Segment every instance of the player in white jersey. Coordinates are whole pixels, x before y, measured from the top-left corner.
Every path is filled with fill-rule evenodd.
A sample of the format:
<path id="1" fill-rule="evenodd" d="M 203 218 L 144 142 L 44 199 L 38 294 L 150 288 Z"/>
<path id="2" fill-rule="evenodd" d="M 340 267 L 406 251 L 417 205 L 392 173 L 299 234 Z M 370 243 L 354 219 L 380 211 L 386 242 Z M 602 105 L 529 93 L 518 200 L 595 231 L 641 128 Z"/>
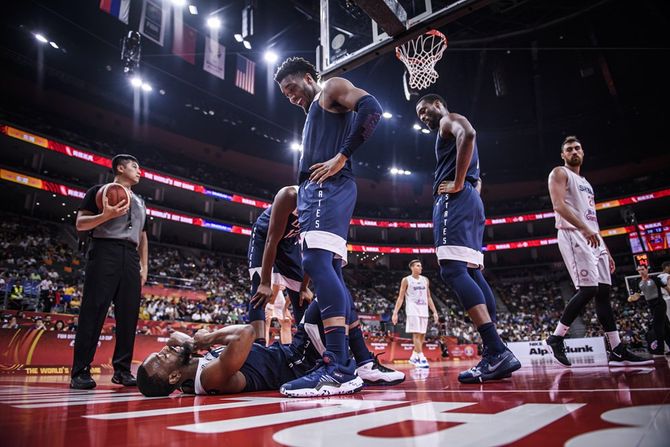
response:
<path id="1" fill-rule="evenodd" d="M 291 314 L 289 310 L 290 300 L 287 300 L 284 294 L 285 287 L 277 284 L 272 284 L 273 296 L 266 305 L 265 310 L 265 338 L 268 346 L 274 343 L 269 334 L 271 323 L 273 319 L 277 319 L 280 325 L 280 340 L 281 344 L 290 344 L 292 340 L 291 328 L 292 320 Z"/>
<path id="2" fill-rule="evenodd" d="M 560 251 L 577 291 L 568 303 L 553 334 L 546 340 L 546 344 L 552 349 L 554 357 L 562 366 L 570 368 L 571 364 L 565 353 L 564 338 L 574 320 L 581 312 L 591 299 L 595 298 L 597 318 L 603 327 L 611 349 L 609 362 L 610 366 L 621 366 L 653 363 L 653 360 L 642 359 L 632 353 L 621 343 L 610 301 L 611 275 L 615 269 L 615 263 L 600 234 L 596 213 L 593 189 L 587 180 L 579 174 L 584 157 L 584 152 L 579 140 L 573 136 L 567 136 L 561 147 L 561 156 L 565 165 L 554 168 L 549 175 L 548 184 L 555 215 L 559 247 Z"/>
<path id="3" fill-rule="evenodd" d="M 412 334 L 414 346 L 409 362 L 417 367 L 428 368 L 429 366 L 422 349 L 425 338 L 429 316 L 428 311 L 428 306 L 433 314 L 436 325 L 439 321 L 439 316 L 430 294 L 429 281 L 426 277 L 421 276 L 422 270 L 422 263 L 418 260 L 412 260 L 409 265 L 412 274 L 402 279 L 399 293 L 392 316 L 392 323 L 395 325 L 398 321 L 398 311 L 405 300 L 406 324 L 406 332 Z"/>

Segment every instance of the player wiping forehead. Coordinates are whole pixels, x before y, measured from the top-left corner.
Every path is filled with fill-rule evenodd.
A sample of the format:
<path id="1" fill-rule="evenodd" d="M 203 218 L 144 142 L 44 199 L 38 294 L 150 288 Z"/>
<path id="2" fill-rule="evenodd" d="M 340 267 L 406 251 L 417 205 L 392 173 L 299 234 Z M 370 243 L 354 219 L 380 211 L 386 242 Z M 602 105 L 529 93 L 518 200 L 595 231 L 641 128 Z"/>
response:
<path id="1" fill-rule="evenodd" d="M 355 365 L 349 362 L 346 339 L 350 297 L 343 280 L 341 269 L 347 258 L 346 243 L 350 221 L 356 201 L 356 186 L 353 176 L 351 156 L 372 134 L 381 116 L 381 107 L 374 97 L 343 78 L 332 78 L 319 85 L 319 76 L 312 64 L 301 58 L 289 58 L 278 68 L 275 77 L 281 91 L 292 104 L 302 108 L 307 115 L 303 130 L 302 141 L 303 148 L 299 172 L 298 209 L 303 257 L 303 270 L 310 276 L 317 296 L 325 328 L 326 348 L 323 367 L 318 370 L 325 377 L 338 377 L 344 388 L 360 380 L 355 373 Z M 310 387 L 315 393 L 319 383 L 318 378 L 310 383 L 301 379 L 282 388 L 286 393 L 301 392 Z M 364 344 L 360 330 L 350 335 Z"/>

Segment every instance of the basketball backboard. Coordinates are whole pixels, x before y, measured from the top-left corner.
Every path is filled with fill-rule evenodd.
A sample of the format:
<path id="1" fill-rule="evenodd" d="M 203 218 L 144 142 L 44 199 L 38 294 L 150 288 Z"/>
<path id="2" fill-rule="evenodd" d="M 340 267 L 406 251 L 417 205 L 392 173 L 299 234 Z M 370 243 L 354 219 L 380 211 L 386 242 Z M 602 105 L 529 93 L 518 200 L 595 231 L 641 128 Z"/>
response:
<path id="1" fill-rule="evenodd" d="M 320 40 L 321 44 L 317 50 L 318 69 L 324 79 L 344 73 L 373 59 L 382 54 L 394 51 L 395 47 L 431 29 L 436 29 L 493 2 L 491 0 L 320 0 Z M 371 18 L 368 13 L 378 16 L 381 24 Z M 389 35 L 385 28 L 389 30 L 394 35 Z"/>

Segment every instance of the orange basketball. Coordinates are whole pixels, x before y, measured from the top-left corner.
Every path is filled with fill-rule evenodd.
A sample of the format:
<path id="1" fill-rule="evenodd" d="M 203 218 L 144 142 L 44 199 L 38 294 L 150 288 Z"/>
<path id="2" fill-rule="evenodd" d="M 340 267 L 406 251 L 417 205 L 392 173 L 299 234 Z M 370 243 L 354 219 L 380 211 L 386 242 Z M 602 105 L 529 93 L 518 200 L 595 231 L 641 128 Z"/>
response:
<path id="1" fill-rule="evenodd" d="M 109 183 L 102 186 L 98 191 L 96 195 L 96 205 L 101 212 L 103 208 L 102 199 L 102 195 L 106 194 L 108 201 L 109 205 L 116 206 L 120 202 L 125 199 L 127 204 L 130 200 L 130 195 L 127 189 L 123 186 L 117 183 Z"/>

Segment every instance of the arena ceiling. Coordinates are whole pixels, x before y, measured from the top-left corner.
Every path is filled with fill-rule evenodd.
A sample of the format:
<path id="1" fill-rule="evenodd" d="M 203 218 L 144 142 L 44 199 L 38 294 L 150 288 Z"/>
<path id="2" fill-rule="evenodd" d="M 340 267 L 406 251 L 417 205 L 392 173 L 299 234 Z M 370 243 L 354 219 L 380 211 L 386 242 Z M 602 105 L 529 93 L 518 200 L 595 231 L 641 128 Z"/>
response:
<path id="1" fill-rule="evenodd" d="M 550 167 L 558 162 L 558 149 L 564 135 L 575 134 L 582 138 L 590 166 L 602 167 L 625 164 L 668 153 L 661 132 L 667 122 L 667 74 L 662 68 L 670 50 L 665 32 L 669 24 L 668 2 L 580 1 L 500 0 L 443 28 L 450 45 L 438 67 L 440 78 L 432 90 L 446 96 L 450 109 L 468 116 L 477 129 L 484 178 L 492 183 L 544 178 Z M 184 14 L 184 22 L 198 31 L 195 64 L 190 64 L 170 52 L 170 41 L 163 47 L 143 39 L 141 74 L 155 86 L 148 106 L 143 112 L 153 124 L 220 146 L 224 150 L 240 150 L 258 156 L 290 163 L 295 159 L 289 143 L 299 139 L 305 114 L 284 99 L 272 81 L 272 71 L 263 60 L 264 50 L 271 45 L 282 58 L 297 55 L 314 61 L 319 32 L 317 0 L 256 1 L 255 30 L 249 51 L 232 37 L 241 29 L 241 13 L 247 1 L 193 0 L 200 13 L 196 16 Z M 97 1 L 29 0 L 8 4 L 1 20 L 3 75 L 25 78 L 127 115 L 133 115 L 133 91 L 120 69 L 120 41 L 127 31 L 138 27 L 142 1 L 132 0 L 129 26 L 100 11 Z M 377 179 L 389 176 L 389 168 L 396 166 L 411 171 L 416 181 L 425 181 L 433 165 L 434 136 L 415 131 L 414 103 L 405 101 L 401 79 L 403 67 L 391 53 L 350 72 L 346 78 L 375 95 L 393 118 L 382 121 L 372 140 L 354 156 L 359 175 Z M 226 48 L 226 80 L 220 80 L 202 70 L 206 13 L 219 9 L 223 24 L 219 39 Z M 238 89 L 231 78 L 235 68 L 237 52 L 256 62 L 255 95 Z M 58 50 L 37 43 L 33 35 L 38 31 L 59 44 Z"/>

